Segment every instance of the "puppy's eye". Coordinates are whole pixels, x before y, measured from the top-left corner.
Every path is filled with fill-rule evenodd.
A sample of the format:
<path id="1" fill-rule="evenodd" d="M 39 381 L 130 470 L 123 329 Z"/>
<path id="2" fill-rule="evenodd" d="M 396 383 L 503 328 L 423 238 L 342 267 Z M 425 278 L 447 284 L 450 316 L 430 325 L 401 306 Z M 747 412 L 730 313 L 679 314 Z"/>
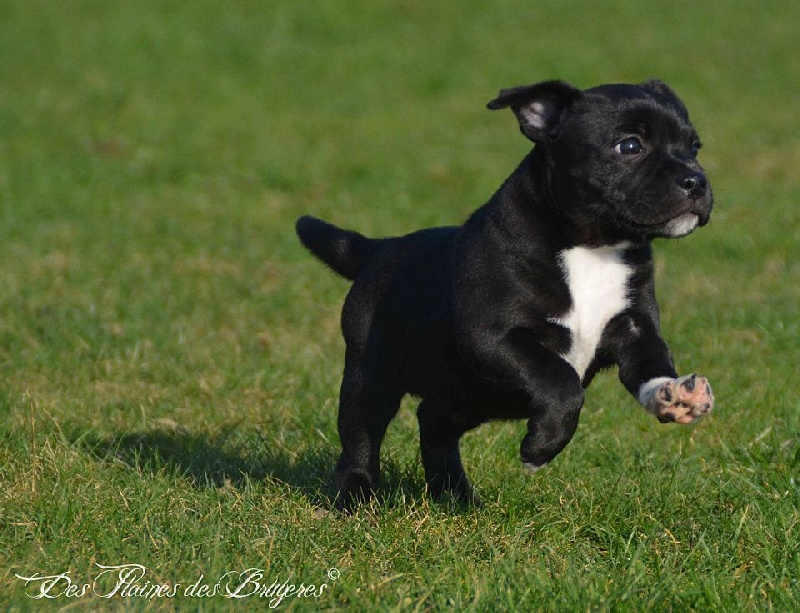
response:
<path id="1" fill-rule="evenodd" d="M 644 149 L 640 140 L 636 137 L 629 137 L 624 139 L 615 146 L 615 150 L 618 154 L 629 155 L 636 155 L 642 153 Z"/>

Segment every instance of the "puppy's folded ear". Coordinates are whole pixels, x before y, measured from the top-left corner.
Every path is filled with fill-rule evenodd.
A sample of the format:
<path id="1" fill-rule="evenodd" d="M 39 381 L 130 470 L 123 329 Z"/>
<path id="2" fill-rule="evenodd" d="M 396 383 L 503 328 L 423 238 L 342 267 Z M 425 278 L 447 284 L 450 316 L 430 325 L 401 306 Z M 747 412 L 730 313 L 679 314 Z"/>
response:
<path id="1" fill-rule="evenodd" d="M 640 86 L 643 87 L 648 88 L 659 93 L 672 96 L 677 97 L 673 90 L 665 83 L 658 79 L 650 79 L 650 80 L 640 83 Z"/>
<path id="2" fill-rule="evenodd" d="M 487 107 L 492 110 L 510 107 L 517 117 L 522 133 L 535 143 L 552 141 L 557 135 L 565 112 L 583 93 L 564 81 L 552 80 L 530 85 L 501 90 L 497 98 L 488 103 Z"/>
<path id="3" fill-rule="evenodd" d="M 670 100 L 681 112 L 688 121 L 688 111 L 684 104 L 672 88 L 662 81 L 657 79 L 652 79 L 640 84 L 641 87 L 648 89 Z"/>

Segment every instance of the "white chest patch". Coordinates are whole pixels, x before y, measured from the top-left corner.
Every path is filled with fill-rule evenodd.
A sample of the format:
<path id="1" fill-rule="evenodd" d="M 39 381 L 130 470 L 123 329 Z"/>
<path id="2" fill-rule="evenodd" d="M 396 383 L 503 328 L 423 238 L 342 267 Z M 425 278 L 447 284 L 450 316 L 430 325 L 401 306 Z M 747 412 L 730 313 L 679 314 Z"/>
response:
<path id="1" fill-rule="evenodd" d="M 595 248 L 577 247 L 562 251 L 559 255 L 572 300 L 572 307 L 564 317 L 550 320 L 567 328 L 571 333 L 571 344 L 569 352 L 563 355 L 582 379 L 593 358 L 604 330 L 610 320 L 628 307 L 627 288 L 632 269 L 623 260 L 623 254 L 626 244 Z"/>

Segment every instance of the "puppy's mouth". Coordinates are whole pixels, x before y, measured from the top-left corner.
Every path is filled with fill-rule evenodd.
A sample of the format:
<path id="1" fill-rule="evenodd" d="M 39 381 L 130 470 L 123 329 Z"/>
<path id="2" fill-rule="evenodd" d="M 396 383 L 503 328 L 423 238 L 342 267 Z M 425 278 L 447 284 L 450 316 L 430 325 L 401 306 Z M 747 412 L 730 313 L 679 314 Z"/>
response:
<path id="1" fill-rule="evenodd" d="M 678 238 L 689 234 L 700 225 L 700 220 L 699 215 L 692 213 L 685 213 L 666 223 L 663 227 L 663 231 L 667 237 L 674 238 Z"/>
<path id="2" fill-rule="evenodd" d="M 642 223 L 629 219 L 624 220 L 639 232 L 653 237 L 676 238 L 686 236 L 705 223 L 697 213 L 687 212 L 668 220 L 651 223 Z"/>
<path id="3" fill-rule="evenodd" d="M 710 186 L 706 186 L 702 194 L 695 197 L 687 197 L 671 198 L 660 201 L 646 197 L 641 200 L 642 207 L 621 208 L 617 208 L 618 219 L 634 233 L 641 237 L 648 238 L 678 238 L 686 236 L 699 227 L 705 226 L 709 222 L 714 200 Z"/>

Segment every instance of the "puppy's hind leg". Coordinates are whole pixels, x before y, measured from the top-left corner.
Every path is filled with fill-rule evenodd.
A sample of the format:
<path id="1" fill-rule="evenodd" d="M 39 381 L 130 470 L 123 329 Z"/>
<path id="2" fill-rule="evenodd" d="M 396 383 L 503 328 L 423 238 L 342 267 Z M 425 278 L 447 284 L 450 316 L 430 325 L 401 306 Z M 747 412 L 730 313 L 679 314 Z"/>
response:
<path id="1" fill-rule="evenodd" d="M 375 369 L 347 359 L 340 395 L 338 426 L 342 450 L 336 469 L 339 494 L 336 507 L 343 510 L 352 508 L 355 503 L 368 500 L 379 483 L 380 475 L 380 447 L 389 423 L 398 411 L 402 394 L 393 392 L 391 386 L 386 383 L 385 379 L 376 377 Z"/>
<path id="2" fill-rule="evenodd" d="M 459 445 L 460 438 L 467 430 L 471 429 L 469 425 L 459 423 L 451 417 L 447 407 L 430 400 L 424 400 L 419 407 L 417 416 L 419 422 L 421 455 L 429 492 L 436 499 L 440 499 L 448 492 L 458 501 L 479 505 L 479 501 L 464 471 L 460 456 Z"/>

